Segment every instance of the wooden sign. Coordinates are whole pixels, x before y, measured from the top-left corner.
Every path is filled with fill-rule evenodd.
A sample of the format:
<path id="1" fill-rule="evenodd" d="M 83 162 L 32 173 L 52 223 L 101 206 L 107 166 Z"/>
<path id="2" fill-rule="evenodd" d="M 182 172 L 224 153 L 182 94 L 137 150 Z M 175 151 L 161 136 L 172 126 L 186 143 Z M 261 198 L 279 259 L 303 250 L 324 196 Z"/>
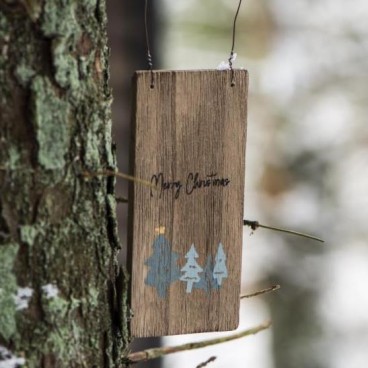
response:
<path id="1" fill-rule="evenodd" d="M 129 235 L 132 284 L 131 301 L 134 315 L 131 321 L 132 336 L 142 337 L 212 331 L 232 330 L 238 327 L 242 242 L 247 96 L 248 74 L 243 70 L 235 70 L 235 86 L 231 86 L 230 71 L 205 71 L 154 71 L 154 88 L 150 88 L 151 76 L 149 71 L 137 72 L 134 79 L 135 94 L 132 159 L 133 175 L 148 182 L 151 186 L 136 182 L 131 185 L 129 197 Z"/>

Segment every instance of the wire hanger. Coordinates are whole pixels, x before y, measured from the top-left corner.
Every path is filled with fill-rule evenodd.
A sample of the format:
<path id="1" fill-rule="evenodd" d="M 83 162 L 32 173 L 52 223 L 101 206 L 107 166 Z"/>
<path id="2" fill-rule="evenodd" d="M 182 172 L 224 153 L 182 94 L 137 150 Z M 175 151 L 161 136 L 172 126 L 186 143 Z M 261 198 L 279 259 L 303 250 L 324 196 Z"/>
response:
<path id="1" fill-rule="evenodd" d="M 151 52 L 150 45 L 148 27 L 148 0 L 145 0 L 144 19 L 144 23 L 146 42 L 146 53 L 148 68 L 151 75 L 150 88 L 154 88 L 155 84 L 153 69 L 153 60 Z M 242 0 L 240 0 L 237 8 L 233 23 L 232 34 L 232 45 L 229 58 L 229 67 L 231 74 L 231 87 L 235 86 L 235 75 L 233 67 L 234 50 L 235 46 L 236 34 L 236 24 L 239 12 L 242 4 Z"/>

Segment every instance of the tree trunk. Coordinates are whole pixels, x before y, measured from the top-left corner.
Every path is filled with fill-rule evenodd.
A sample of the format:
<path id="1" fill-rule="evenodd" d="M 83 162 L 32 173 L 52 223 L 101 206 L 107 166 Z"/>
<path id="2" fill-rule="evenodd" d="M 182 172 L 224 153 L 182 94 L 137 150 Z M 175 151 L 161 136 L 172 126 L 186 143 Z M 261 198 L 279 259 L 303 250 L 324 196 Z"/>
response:
<path id="1" fill-rule="evenodd" d="M 128 345 L 128 336 L 124 281 L 116 262 L 119 243 L 117 235 L 114 190 L 115 182 L 112 177 L 86 177 L 85 173 L 115 170 L 116 164 L 111 139 L 111 122 L 110 115 L 111 93 L 108 83 L 105 0 L 7 0 L 0 3 L 0 363 L 7 362 L 6 368 L 24 364 L 29 367 L 118 367 L 121 351 Z"/>

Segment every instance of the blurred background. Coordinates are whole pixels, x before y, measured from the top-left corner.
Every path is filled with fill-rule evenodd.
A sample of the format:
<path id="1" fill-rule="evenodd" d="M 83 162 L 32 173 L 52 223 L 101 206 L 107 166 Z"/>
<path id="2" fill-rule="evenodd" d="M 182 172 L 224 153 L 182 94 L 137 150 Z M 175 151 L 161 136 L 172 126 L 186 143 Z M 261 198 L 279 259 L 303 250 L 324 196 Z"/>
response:
<path id="1" fill-rule="evenodd" d="M 270 330 L 235 342 L 191 352 L 175 354 L 145 367 L 183 368 L 194 367 L 214 354 L 218 359 L 209 366 L 216 368 L 234 367 L 277 368 L 363 368 L 368 366 L 368 196 L 368 1 L 317 0 L 244 0 L 237 23 L 235 52 L 239 54 L 233 66 L 246 68 L 250 74 L 248 130 L 246 164 L 245 218 L 267 224 L 312 233 L 325 239 L 324 245 L 309 240 L 258 228 L 252 235 L 250 228 L 244 228 L 242 292 L 247 293 L 275 284 L 281 284 L 281 289 L 275 293 L 241 301 L 241 329 L 251 327 L 271 318 L 274 324 Z M 214 69 L 228 58 L 231 46 L 232 23 L 239 0 L 151 0 L 148 14 L 155 69 Z M 127 173 L 130 130 L 131 77 L 134 70 L 146 68 L 144 28 L 144 1 L 108 0 L 110 45 L 111 49 L 111 82 L 114 98 L 113 110 L 114 139 L 117 144 L 119 169 Z M 209 338 L 220 334 L 197 334 L 138 341 L 134 349 L 161 344 L 170 345 Z M 120 204 L 119 212 L 122 244 L 126 248 L 126 208 Z M 126 183 L 119 182 L 118 195 L 127 195 Z"/>

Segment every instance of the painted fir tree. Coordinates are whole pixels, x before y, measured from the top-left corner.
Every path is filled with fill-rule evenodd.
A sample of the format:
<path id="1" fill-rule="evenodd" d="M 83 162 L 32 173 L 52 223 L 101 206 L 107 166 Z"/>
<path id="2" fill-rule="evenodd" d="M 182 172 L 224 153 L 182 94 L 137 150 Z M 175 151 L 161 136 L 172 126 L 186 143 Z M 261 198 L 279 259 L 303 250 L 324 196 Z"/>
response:
<path id="1" fill-rule="evenodd" d="M 219 243 L 218 250 L 215 259 L 215 264 L 213 272 L 213 276 L 216 280 L 218 285 L 221 286 L 222 282 L 223 279 L 228 277 L 228 273 L 226 265 L 226 255 L 224 251 L 222 243 Z"/>
<path id="2" fill-rule="evenodd" d="M 194 244 L 192 244 L 191 248 L 185 256 L 186 259 L 187 257 L 187 262 L 183 268 L 180 271 L 185 273 L 180 278 L 181 281 L 187 282 L 186 292 L 191 294 L 192 288 L 194 283 L 198 283 L 199 282 L 201 278 L 198 274 L 204 271 L 203 270 L 198 264 L 195 259 L 199 257 L 198 253 L 196 252 Z"/>
<path id="3" fill-rule="evenodd" d="M 145 282 L 148 285 L 156 288 L 159 297 L 164 298 L 166 297 L 167 291 L 171 283 L 178 280 L 180 276 L 179 268 L 177 265 L 177 261 L 179 257 L 179 254 L 171 250 L 171 245 L 164 235 L 165 227 L 161 227 L 155 231 L 159 233 L 155 239 L 153 245 L 153 254 L 146 260 L 145 265 L 150 266 Z"/>
<path id="4" fill-rule="evenodd" d="M 219 287 L 217 282 L 213 275 L 214 267 L 214 263 L 211 255 L 208 255 L 205 266 L 204 267 L 203 273 L 201 274 L 201 278 L 199 282 L 194 284 L 193 287 L 196 289 L 202 289 L 206 292 L 208 292 L 212 290 L 213 289 L 218 289 Z"/>

